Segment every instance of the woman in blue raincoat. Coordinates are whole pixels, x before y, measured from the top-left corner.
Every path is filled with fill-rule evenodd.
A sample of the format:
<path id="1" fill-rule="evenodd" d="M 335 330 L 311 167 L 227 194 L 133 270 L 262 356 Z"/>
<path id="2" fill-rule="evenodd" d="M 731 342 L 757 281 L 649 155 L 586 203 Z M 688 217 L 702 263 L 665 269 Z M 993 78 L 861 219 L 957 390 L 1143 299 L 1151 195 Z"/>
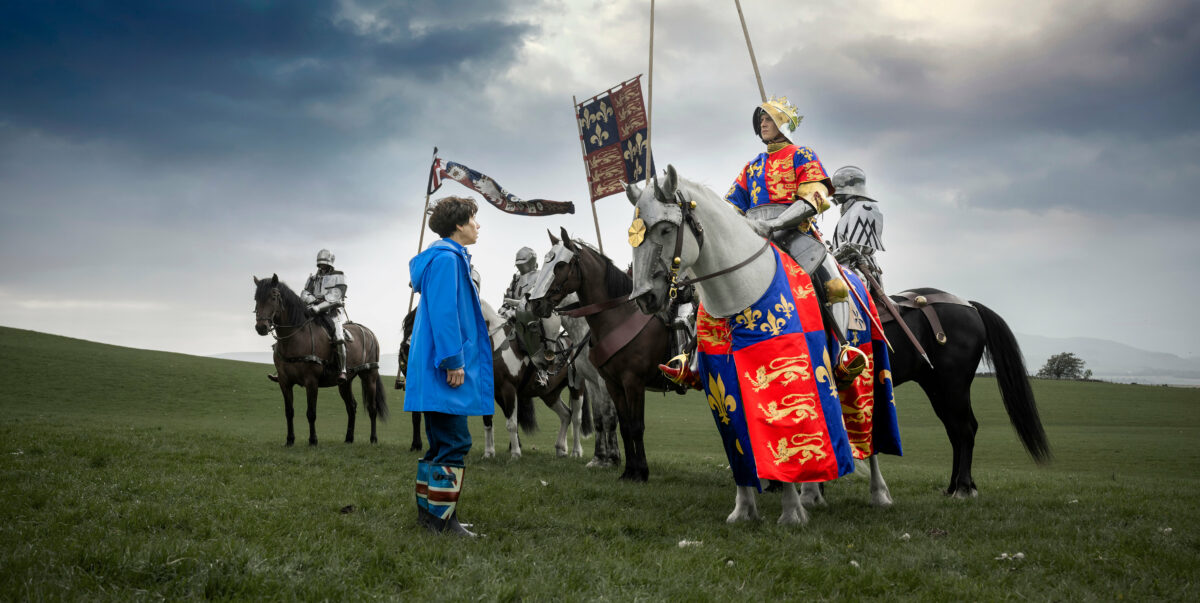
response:
<path id="1" fill-rule="evenodd" d="M 466 417 L 493 414 L 493 369 L 490 341 L 476 286 L 471 279 L 471 257 L 466 248 L 478 240 L 479 225 L 475 218 L 477 207 L 472 199 L 448 196 L 436 202 L 428 221 L 430 228 L 442 237 L 409 261 L 410 281 L 415 291 L 421 295 L 415 318 L 406 379 L 405 411 L 425 413 L 426 433 L 431 448 L 418 463 L 416 490 L 419 523 L 433 531 L 475 536 L 458 522 L 456 508 L 463 484 L 464 458 L 472 444 Z"/>

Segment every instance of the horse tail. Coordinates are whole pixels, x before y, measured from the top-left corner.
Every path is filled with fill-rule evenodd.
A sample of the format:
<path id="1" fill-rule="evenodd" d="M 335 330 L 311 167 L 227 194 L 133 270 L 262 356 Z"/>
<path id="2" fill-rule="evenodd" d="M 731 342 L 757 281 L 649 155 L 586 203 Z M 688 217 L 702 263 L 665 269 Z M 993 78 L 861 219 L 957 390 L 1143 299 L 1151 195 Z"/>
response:
<path id="1" fill-rule="evenodd" d="M 1039 415 L 1020 348 L 1014 335 L 1004 320 L 996 313 L 981 303 L 971 300 L 972 305 L 976 308 L 985 326 L 987 359 L 994 369 L 1004 405 L 1011 422 L 1025 448 L 1037 463 L 1044 463 L 1050 460 L 1052 455 Z"/>
<path id="2" fill-rule="evenodd" d="M 385 423 L 388 420 L 390 413 L 387 403 L 386 396 L 386 388 L 382 386 L 382 381 L 379 375 L 378 369 L 372 370 L 372 377 L 375 381 L 375 399 L 374 401 L 378 418 Z"/>
<path id="3" fill-rule="evenodd" d="M 519 425 L 524 432 L 528 434 L 535 433 L 538 429 L 535 406 L 531 397 L 520 396 L 518 392 L 517 401 L 517 407 L 516 411 Z"/>

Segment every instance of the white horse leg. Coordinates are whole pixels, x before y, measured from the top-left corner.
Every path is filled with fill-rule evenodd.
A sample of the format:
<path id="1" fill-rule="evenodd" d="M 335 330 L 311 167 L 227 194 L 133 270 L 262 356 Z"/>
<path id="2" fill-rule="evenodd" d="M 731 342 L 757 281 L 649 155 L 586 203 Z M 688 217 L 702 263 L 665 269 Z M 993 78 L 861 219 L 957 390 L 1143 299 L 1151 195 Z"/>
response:
<path id="1" fill-rule="evenodd" d="M 483 458 L 495 458 L 494 424 L 489 423 L 484 425 L 485 441 L 485 446 Z"/>
<path id="2" fill-rule="evenodd" d="M 583 434 L 581 433 L 582 419 L 582 414 L 584 403 L 584 394 L 582 388 L 577 395 L 570 396 L 570 421 L 573 431 L 573 443 L 570 454 L 571 458 L 582 458 L 583 454 L 582 447 Z"/>
<path id="3" fill-rule="evenodd" d="M 806 525 L 809 518 L 794 483 L 785 483 L 782 494 L 782 511 L 777 524 L 784 525 Z"/>
<path id="4" fill-rule="evenodd" d="M 520 459 L 522 454 L 519 441 L 517 415 L 515 409 L 511 416 L 506 418 L 506 428 L 509 434 L 510 440 L 510 451 L 512 459 Z"/>
<path id="5" fill-rule="evenodd" d="M 758 514 L 756 506 L 756 491 L 754 487 L 744 486 L 736 487 L 735 507 L 731 514 L 726 518 L 726 523 L 734 523 L 740 521 L 758 520 Z"/>
<path id="6" fill-rule="evenodd" d="M 820 489 L 820 483 L 816 482 L 806 482 L 801 485 L 800 501 L 804 507 L 811 508 L 828 506 Z"/>
<path id="7" fill-rule="evenodd" d="M 878 507 L 885 508 L 892 506 L 893 502 L 887 485 L 880 471 L 879 464 L 878 455 L 872 455 L 869 460 L 870 464 L 870 490 L 871 504 Z"/>
<path id="8" fill-rule="evenodd" d="M 572 415 L 571 410 L 564 405 L 559 399 L 550 407 L 558 416 L 560 420 L 560 426 L 555 444 L 556 456 L 561 457 L 567 456 L 567 443 L 568 431 L 571 426 L 571 419 Z"/>

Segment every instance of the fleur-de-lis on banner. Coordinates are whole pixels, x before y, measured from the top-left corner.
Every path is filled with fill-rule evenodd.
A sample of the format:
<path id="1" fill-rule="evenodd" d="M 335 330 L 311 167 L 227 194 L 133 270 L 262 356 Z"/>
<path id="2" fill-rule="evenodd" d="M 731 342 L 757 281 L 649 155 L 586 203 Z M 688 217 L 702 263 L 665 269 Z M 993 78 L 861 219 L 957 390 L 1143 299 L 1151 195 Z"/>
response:
<path id="1" fill-rule="evenodd" d="M 609 136 L 608 132 L 605 132 L 598 124 L 595 128 L 595 132 L 589 137 L 589 141 L 594 145 L 598 147 L 606 145 L 606 140 Z"/>
<path id="2" fill-rule="evenodd" d="M 613 114 L 613 108 L 606 103 L 600 102 L 597 106 L 597 111 L 594 113 L 590 112 L 586 112 L 589 127 L 596 122 L 601 121 L 607 123 L 609 119 Z"/>
<path id="3" fill-rule="evenodd" d="M 626 148 L 623 154 L 625 160 L 633 163 L 635 180 L 644 172 L 641 160 L 646 145 L 646 141 L 641 133 L 638 133 L 635 138 L 631 139 L 626 142 Z"/>

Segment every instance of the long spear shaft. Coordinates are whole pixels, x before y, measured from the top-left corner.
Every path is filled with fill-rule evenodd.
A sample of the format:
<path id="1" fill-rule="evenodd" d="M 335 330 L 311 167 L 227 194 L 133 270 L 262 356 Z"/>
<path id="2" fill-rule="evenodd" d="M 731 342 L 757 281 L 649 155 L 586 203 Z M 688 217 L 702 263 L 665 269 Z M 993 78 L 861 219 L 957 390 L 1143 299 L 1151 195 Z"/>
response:
<path id="1" fill-rule="evenodd" d="M 433 158 L 431 164 L 430 171 L 427 183 L 427 191 L 422 216 L 417 253 L 421 252 L 423 245 L 424 229 L 425 229 L 434 176 L 434 171 L 436 163 L 438 150 L 436 145 L 433 150 Z M 410 290 L 410 297 L 408 305 L 408 313 L 412 312 L 414 297 L 415 299 L 415 290 Z"/>
<path id="2" fill-rule="evenodd" d="M 762 102 L 766 102 L 767 98 L 753 48 L 740 2 L 740 0 L 734 0 L 738 13 L 755 75 Z"/>
<path id="3" fill-rule="evenodd" d="M 653 84 L 653 64 L 654 32 L 654 13 L 655 1 L 651 0 L 649 50 L 648 81 L 647 122 L 646 163 L 646 172 L 645 185 L 649 185 L 650 181 L 654 174 L 650 168 L 652 156 L 651 138 L 652 128 Z"/>

